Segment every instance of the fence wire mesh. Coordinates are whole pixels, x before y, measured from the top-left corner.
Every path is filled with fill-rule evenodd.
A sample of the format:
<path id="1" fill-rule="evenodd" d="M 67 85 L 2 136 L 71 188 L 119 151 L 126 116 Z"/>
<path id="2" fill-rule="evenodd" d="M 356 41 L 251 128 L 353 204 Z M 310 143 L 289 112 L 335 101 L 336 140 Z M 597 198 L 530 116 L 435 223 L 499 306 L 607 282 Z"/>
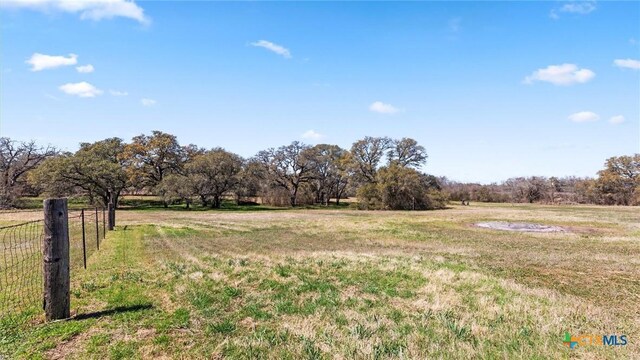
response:
<path id="1" fill-rule="evenodd" d="M 103 217 L 101 211 L 96 212 L 95 209 L 84 209 L 84 210 L 69 212 L 69 220 L 68 224 L 69 228 L 70 254 L 70 266 L 71 270 L 78 268 L 86 268 L 86 263 L 92 254 L 99 250 L 100 244 L 104 238 L 104 228 Z"/>
<path id="2" fill-rule="evenodd" d="M 42 247 L 44 236 L 44 224 L 42 210 L 25 212 L 5 211 L 0 211 L 0 322 L 26 314 L 37 313 L 42 306 L 43 286 L 43 262 Z M 70 271 L 72 279 L 75 271 L 79 271 L 86 267 L 87 262 L 98 249 L 105 236 L 106 229 L 104 209 L 92 209 L 70 210 L 68 216 Z"/>
<path id="3" fill-rule="evenodd" d="M 44 233 L 43 228 L 44 220 L 38 220 L 0 227 L 0 241 L 2 253 L 0 259 L 0 314 L 7 315 L 17 314 L 39 306 L 42 302 L 42 290 L 43 286 L 42 243 Z"/>

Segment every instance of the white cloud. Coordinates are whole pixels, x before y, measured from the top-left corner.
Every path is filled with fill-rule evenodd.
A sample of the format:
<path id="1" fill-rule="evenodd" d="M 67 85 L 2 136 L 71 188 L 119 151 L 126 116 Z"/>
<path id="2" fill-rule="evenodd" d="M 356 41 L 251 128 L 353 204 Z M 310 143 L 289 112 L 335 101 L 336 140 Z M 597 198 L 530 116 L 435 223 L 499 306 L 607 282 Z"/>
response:
<path id="1" fill-rule="evenodd" d="M 557 85 L 567 86 L 579 83 L 586 83 L 595 77 L 595 73 L 588 69 L 583 68 L 579 69 L 577 65 L 573 64 L 562 64 L 560 65 L 551 65 L 545 68 L 536 70 L 524 79 L 524 84 L 530 84 L 536 81 L 542 81 L 551 83 Z"/>
<path id="2" fill-rule="evenodd" d="M 51 69 L 63 66 L 68 66 L 77 64 L 77 54 L 69 54 L 68 57 L 63 56 L 59 56 L 47 55 L 38 53 L 34 53 L 29 59 L 24 62 L 32 66 L 31 71 L 39 71 L 47 69 Z"/>
<path id="3" fill-rule="evenodd" d="M 89 64 L 88 65 L 78 66 L 77 65 L 76 70 L 80 73 L 90 73 L 94 72 L 95 69 L 94 69 L 93 65 Z"/>
<path id="4" fill-rule="evenodd" d="M 259 40 L 259 41 L 251 43 L 251 45 L 257 47 L 261 47 L 273 52 L 286 58 L 290 58 L 292 57 L 289 50 L 286 48 L 280 45 L 264 40 Z"/>
<path id="5" fill-rule="evenodd" d="M 316 140 L 320 139 L 324 137 L 324 135 L 319 133 L 312 129 L 307 131 L 301 135 L 301 138 L 306 139 L 311 139 Z"/>
<path id="6" fill-rule="evenodd" d="M 128 94 L 129 93 L 125 91 L 109 90 L 109 93 L 113 96 L 127 96 Z"/>
<path id="7" fill-rule="evenodd" d="M 570 121 L 578 123 L 587 122 L 593 122 L 598 120 L 601 118 L 596 113 L 589 111 L 581 111 L 583 112 L 578 112 L 570 115 L 568 118 Z"/>
<path id="8" fill-rule="evenodd" d="M 390 104 L 387 104 L 380 101 L 377 101 L 372 103 L 369 107 L 370 111 L 379 113 L 384 114 L 392 114 L 396 113 L 400 111 L 399 109 Z"/>
<path id="9" fill-rule="evenodd" d="M 155 105 L 157 103 L 156 100 L 151 99 L 147 98 L 143 98 L 142 100 L 141 98 L 141 103 L 143 106 L 147 106 L 147 107 Z"/>
<path id="10" fill-rule="evenodd" d="M 590 1 L 586 2 L 573 2 L 565 4 L 558 10 L 562 12 L 581 14 L 588 14 L 595 10 L 596 10 L 595 1 Z"/>
<path id="11" fill-rule="evenodd" d="M 611 124 L 620 124 L 624 122 L 625 120 L 624 116 L 620 115 L 618 115 L 610 118 L 609 121 Z"/>
<path id="12" fill-rule="evenodd" d="M 90 84 L 86 82 L 81 82 L 77 83 L 68 83 L 63 85 L 59 87 L 60 90 L 70 95 L 74 95 L 80 97 L 94 97 L 99 95 L 103 93 L 103 91 Z"/>
<path id="13" fill-rule="evenodd" d="M 571 2 L 563 4 L 560 8 L 552 9 L 549 16 L 554 19 L 559 19 L 561 13 L 569 13 L 581 15 L 585 15 L 593 12 L 596 8 L 595 1 L 586 1 L 584 2 Z"/>
<path id="14" fill-rule="evenodd" d="M 80 0 L 76 1 L 70 0 L 11 0 L 0 2 L 0 6 L 6 8 L 26 9 L 48 13 L 56 11 L 75 14 L 79 14 L 80 18 L 84 20 L 87 19 L 97 21 L 104 19 L 111 19 L 117 17 L 129 18 L 137 21 L 142 24 L 146 25 L 150 23 L 150 19 L 144 15 L 144 10 L 133 1 L 129 0 Z"/>
<path id="15" fill-rule="evenodd" d="M 614 60 L 614 65 L 623 68 L 627 68 L 636 70 L 640 70 L 640 62 L 639 60 L 629 59 L 618 59 Z"/>

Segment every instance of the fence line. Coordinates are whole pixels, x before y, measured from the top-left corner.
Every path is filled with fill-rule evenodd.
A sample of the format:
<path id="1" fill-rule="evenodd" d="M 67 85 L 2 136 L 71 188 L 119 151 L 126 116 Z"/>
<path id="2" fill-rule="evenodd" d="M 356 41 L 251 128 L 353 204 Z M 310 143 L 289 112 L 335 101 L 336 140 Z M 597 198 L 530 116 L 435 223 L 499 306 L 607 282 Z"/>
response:
<path id="1" fill-rule="evenodd" d="M 35 310 L 42 307 L 43 299 L 43 256 L 44 222 L 41 216 L 41 219 L 0 226 L 0 320 Z M 87 261 L 99 248 L 106 235 L 105 209 L 91 208 L 90 209 L 70 210 L 68 216 L 70 269 L 72 278 L 75 271 L 86 269 Z M 8 212 L 0 211 L 0 224 L 7 221 L 2 219 L 2 214 L 15 214 L 15 211 Z M 15 217 L 10 215 L 8 222 L 16 221 Z"/>
<path id="2" fill-rule="evenodd" d="M 0 313 L 8 314 L 18 310 L 25 310 L 41 301 L 42 277 L 42 256 L 43 220 L 38 220 L 12 225 L 0 227 L 0 239 L 2 254 L 0 261 Z"/>

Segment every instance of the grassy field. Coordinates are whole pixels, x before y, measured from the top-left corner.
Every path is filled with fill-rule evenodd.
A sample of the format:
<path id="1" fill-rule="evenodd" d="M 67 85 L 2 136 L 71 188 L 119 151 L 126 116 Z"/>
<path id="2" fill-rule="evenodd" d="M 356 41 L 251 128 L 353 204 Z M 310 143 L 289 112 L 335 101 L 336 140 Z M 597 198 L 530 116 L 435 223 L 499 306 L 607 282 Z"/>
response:
<path id="1" fill-rule="evenodd" d="M 72 320 L 43 324 L 40 317 L 27 317 L 19 324 L 0 321 L 0 353 L 12 358 L 223 358 L 530 358 L 640 358 L 640 208 L 576 206 L 504 205 L 476 204 L 439 211 L 419 212 L 375 212 L 343 210 L 178 211 L 174 210 L 119 210 L 117 230 L 108 234 L 99 252 L 90 257 L 88 271 L 76 271 L 72 277 Z M 517 233 L 475 228 L 476 221 L 522 221 L 562 226 L 569 231 L 562 233 Z M 574 334 L 627 334 L 628 346 L 585 346 L 570 350 L 561 344 L 565 331 Z"/>

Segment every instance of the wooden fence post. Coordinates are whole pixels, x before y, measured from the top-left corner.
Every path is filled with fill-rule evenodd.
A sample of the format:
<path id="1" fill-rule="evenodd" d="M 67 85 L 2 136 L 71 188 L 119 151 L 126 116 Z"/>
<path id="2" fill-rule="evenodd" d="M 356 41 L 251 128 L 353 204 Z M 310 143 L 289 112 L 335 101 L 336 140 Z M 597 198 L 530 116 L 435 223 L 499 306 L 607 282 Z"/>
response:
<path id="1" fill-rule="evenodd" d="M 86 260 L 86 243 L 85 226 L 85 222 L 84 209 L 82 209 L 81 212 L 82 232 L 82 238 L 83 258 L 83 264 L 85 270 L 86 268 L 87 263 Z"/>
<path id="2" fill-rule="evenodd" d="M 43 248 L 44 292 L 43 306 L 47 321 L 60 319 L 64 319 L 70 317 L 70 277 L 68 215 L 67 199 L 46 199 L 44 202 L 44 231 Z"/>
<path id="3" fill-rule="evenodd" d="M 99 236 L 99 222 L 98 213 L 98 209 L 96 206 L 95 211 L 95 224 L 96 236 L 96 240 L 97 250 L 99 250 L 100 241 Z"/>

